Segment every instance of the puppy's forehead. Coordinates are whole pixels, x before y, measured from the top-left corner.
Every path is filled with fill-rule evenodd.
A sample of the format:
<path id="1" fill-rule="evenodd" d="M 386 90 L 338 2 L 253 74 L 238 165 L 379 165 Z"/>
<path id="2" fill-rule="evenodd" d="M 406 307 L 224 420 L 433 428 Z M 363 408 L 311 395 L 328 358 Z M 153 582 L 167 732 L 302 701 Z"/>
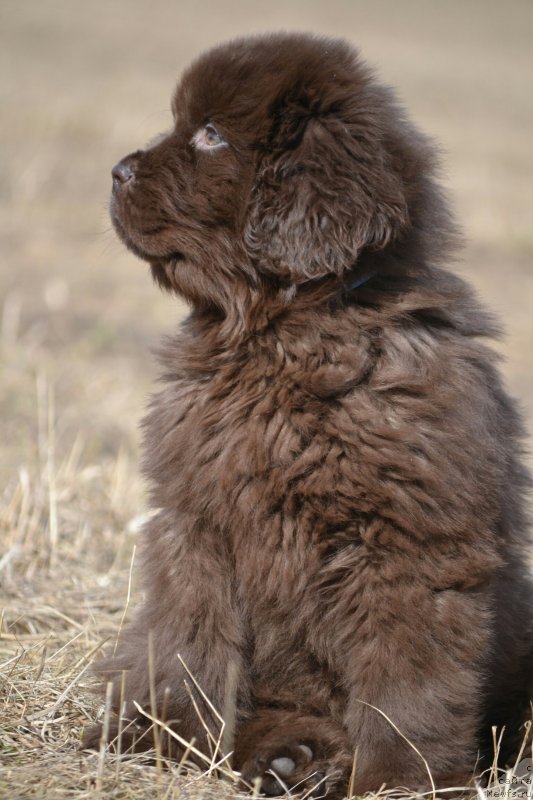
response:
<path id="1" fill-rule="evenodd" d="M 301 34 L 273 34 L 265 36 L 240 39 L 218 46 L 198 58 L 185 73 L 173 97 L 173 111 L 179 117 L 185 116 L 192 124 L 201 124 L 210 119 L 223 119 L 230 123 L 249 118 L 266 118 L 273 104 L 280 98 L 298 89 L 326 94 L 332 85 L 352 77 L 358 55 L 346 42 Z"/>

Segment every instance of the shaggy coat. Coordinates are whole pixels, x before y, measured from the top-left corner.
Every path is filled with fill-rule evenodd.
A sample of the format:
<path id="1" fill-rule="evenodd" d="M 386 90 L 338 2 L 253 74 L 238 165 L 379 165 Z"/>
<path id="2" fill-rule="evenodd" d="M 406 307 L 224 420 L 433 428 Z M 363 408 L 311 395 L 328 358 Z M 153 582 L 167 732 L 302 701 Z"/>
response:
<path id="1" fill-rule="evenodd" d="M 157 746 L 179 758 L 180 745 L 165 733 L 154 734 L 143 711 L 167 721 L 179 736 L 209 753 L 205 730 L 192 700 L 209 724 L 213 721 L 183 662 L 217 710 L 227 710 L 235 686 L 233 763 L 248 784 L 259 776 L 266 794 L 284 793 L 282 784 L 343 796 L 356 750 L 355 793 L 400 785 L 416 789 L 430 786 L 427 765 L 437 786 L 468 781 L 479 757 L 490 751 L 491 725 L 506 726 L 502 753 L 511 748 L 528 706 L 532 585 L 527 566 L 528 538 L 522 500 L 528 479 L 520 460 L 523 431 L 514 405 L 503 389 L 492 352 L 483 342 L 496 328 L 467 285 L 446 270 L 458 236 L 436 178 L 433 145 L 411 125 L 389 89 L 379 85 L 351 47 L 341 41 L 291 34 L 236 40 L 204 54 L 187 71 L 173 98 L 174 128 L 154 145 L 130 155 L 115 167 L 111 214 L 117 233 L 133 252 L 150 263 L 156 282 L 188 300 L 192 313 L 162 348 L 163 381 L 144 423 L 145 470 L 155 511 L 143 534 L 144 603 L 100 672 L 115 683 L 115 711 L 122 709 L 122 748 Z M 98 743 L 98 727 L 85 737 L 88 746 Z"/>

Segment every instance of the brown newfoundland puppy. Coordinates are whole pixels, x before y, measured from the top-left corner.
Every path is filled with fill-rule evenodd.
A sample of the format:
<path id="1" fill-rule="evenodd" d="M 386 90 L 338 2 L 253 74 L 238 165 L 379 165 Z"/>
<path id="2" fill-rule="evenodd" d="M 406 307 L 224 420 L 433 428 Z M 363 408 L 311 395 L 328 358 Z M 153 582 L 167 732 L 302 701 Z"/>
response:
<path id="1" fill-rule="evenodd" d="M 112 222 L 132 252 L 149 262 L 157 283 L 187 299 L 192 313 L 163 349 L 164 382 L 145 421 L 145 468 L 155 512 L 144 532 L 144 603 L 101 672 L 115 684 L 114 708 L 122 711 L 122 748 L 152 746 L 155 737 L 144 711 L 166 721 L 178 735 L 208 753 L 207 735 L 192 699 L 209 725 L 211 713 L 185 672 L 183 661 L 216 709 L 224 710 L 230 684 L 237 686 L 233 764 L 248 782 L 261 777 L 263 792 L 279 795 L 285 786 L 342 796 L 356 751 L 355 793 L 389 786 L 424 787 L 442 785 L 466 781 L 491 744 L 491 726 L 506 727 L 502 750 L 511 745 L 527 712 L 532 586 L 527 567 L 528 538 L 522 500 L 528 478 L 520 461 L 522 429 L 514 406 L 502 388 L 493 353 L 479 340 L 496 332 L 492 321 L 466 285 L 443 268 L 456 242 L 456 231 L 437 183 L 434 147 L 410 124 L 390 90 L 377 83 L 351 47 L 341 41 L 291 34 L 236 40 L 206 53 L 186 73 L 173 99 L 174 128 L 154 145 L 129 155 L 113 169 Z M 155 743 L 179 758 L 179 744 L 160 728 Z M 98 727 L 87 734 L 87 746 L 98 743 Z"/>

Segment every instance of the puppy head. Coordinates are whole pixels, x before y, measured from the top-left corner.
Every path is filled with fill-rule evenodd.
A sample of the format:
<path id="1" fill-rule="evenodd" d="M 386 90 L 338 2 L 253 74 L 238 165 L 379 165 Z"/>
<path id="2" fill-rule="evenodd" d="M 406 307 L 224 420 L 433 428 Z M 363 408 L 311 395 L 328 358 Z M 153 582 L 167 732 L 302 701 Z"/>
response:
<path id="1" fill-rule="evenodd" d="M 406 123 L 387 90 L 376 84 L 353 50 L 345 42 L 302 35 L 282 34 L 234 41 L 210 51 L 195 62 L 185 74 L 173 98 L 174 128 L 156 143 L 123 159 L 113 170 L 112 220 L 119 234 L 132 251 L 150 262 L 158 283 L 181 293 L 195 305 L 226 310 L 244 286 L 252 292 L 268 282 L 295 286 L 327 275 L 340 282 L 346 270 L 356 270 L 361 252 L 381 250 L 403 238 L 412 224 L 413 196 L 429 152 L 424 140 Z"/>

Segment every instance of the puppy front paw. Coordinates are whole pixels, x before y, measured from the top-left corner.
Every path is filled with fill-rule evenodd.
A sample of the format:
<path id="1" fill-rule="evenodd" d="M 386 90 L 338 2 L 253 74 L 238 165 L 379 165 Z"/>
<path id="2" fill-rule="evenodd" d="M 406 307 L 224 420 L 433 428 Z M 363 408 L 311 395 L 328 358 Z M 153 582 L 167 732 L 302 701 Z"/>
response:
<path id="1" fill-rule="evenodd" d="M 255 754 L 242 765 L 241 774 L 242 781 L 249 787 L 260 781 L 260 791 L 267 796 L 272 797 L 286 794 L 290 789 L 305 793 L 309 798 L 332 797 L 329 790 L 338 776 L 332 765 L 316 756 L 311 742 L 303 742 L 287 737 L 283 737 L 274 742 L 266 743 L 258 748 Z"/>

